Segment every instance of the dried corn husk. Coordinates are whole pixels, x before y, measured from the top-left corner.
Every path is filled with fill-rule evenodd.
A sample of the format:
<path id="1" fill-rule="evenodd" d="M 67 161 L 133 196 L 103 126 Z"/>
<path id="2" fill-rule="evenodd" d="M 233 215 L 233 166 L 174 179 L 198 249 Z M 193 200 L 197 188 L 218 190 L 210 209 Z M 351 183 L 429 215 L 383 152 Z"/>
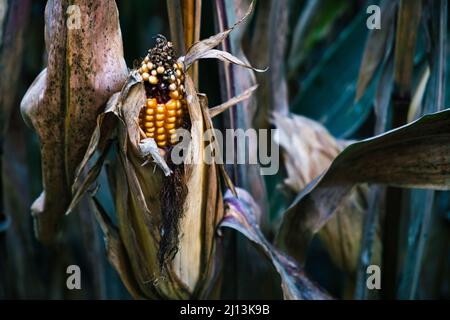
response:
<path id="1" fill-rule="evenodd" d="M 190 130 L 191 136 L 187 158 L 193 160 L 184 162 L 183 174 L 173 189 L 183 188 L 187 190 L 182 206 L 182 215 L 179 225 L 177 251 L 173 259 L 164 260 L 162 268 L 158 254 L 161 238 L 162 205 L 161 190 L 168 187 L 168 182 L 174 173 L 166 162 L 165 152 L 157 147 L 153 138 L 142 139 L 138 122 L 139 113 L 146 99 L 143 81 L 138 72 L 132 70 L 121 92 L 112 96 L 108 103 L 104 113 L 97 118 L 97 126 L 76 177 L 73 191 L 75 195 L 67 213 L 74 208 L 82 195 L 95 180 L 98 175 L 108 149 L 108 139 L 117 138 L 117 152 L 112 164 L 114 174 L 113 185 L 115 204 L 118 220 L 118 227 L 114 226 L 103 211 L 98 202 L 94 200 L 94 207 L 106 237 L 109 259 L 118 271 L 124 283 L 135 298 L 168 298 L 181 299 L 210 297 L 217 283 L 220 258 L 216 256 L 215 230 L 223 216 L 223 205 L 219 178 L 220 174 L 230 189 L 234 189 L 222 165 L 208 164 L 201 160 L 205 155 L 205 144 L 203 140 L 203 133 L 212 127 L 211 115 L 208 108 L 206 96 L 198 94 L 190 77 L 186 74 L 185 87 L 191 126 Z M 214 49 L 251 11 L 252 5 L 247 14 L 230 29 L 193 45 L 185 56 L 177 60 L 185 66 L 185 71 L 196 61 L 203 58 L 215 58 L 253 69 L 252 67 L 226 52 Z M 249 97 L 249 91 L 214 109 L 213 116 L 236 103 Z M 84 177 L 81 173 L 85 170 L 96 151 L 100 151 L 100 156 Z M 174 198 L 181 195 L 174 189 Z M 250 92 L 256 89 L 251 87 Z"/>
<path id="2" fill-rule="evenodd" d="M 307 185 L 326 170 L 337 155 L 345 148 L 346 142 L 338 141 L 321 125 L 313 120 L 297 115 L 285 116 L 275 112 L 273 120 L 280 133 L 276 142 L 281 146 L 287 175 L 285 182 L 286 186 L 293 192 L 298 193 L 304 189 Z M 363 221 L 367 208 L 368 185 L 358 185 L 354 189 L 349 199 L 338 209 L 337 214 L 332 217 L 319 232 L 318 235 L 325 245 L 332 259 L 337 266 L 353 277 L 355 275 L 359 257 L 362 234 Z M 374 262 L 380 262 L 380 238 L 378 234 L 375 239 Z"/>

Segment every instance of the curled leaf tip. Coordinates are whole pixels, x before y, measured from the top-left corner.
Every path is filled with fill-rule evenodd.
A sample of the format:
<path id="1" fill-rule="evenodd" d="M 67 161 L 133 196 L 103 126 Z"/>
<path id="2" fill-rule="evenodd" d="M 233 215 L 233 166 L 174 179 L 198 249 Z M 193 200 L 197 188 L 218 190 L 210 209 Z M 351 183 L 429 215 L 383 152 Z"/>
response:
<path id="1" fill-rule="evenodd" d="M 254 85 L 240 94 L 217 106 L 213 107 L 209 109 L 209 113 L 211 117 L 212 118 L 222 113 L 223 112 L 239 103 L 248 99 L 251 97 L 258 87 L 258 85 Z"/>
<path id="2" fill-rule="evenodd" d="M 241 19 L 240 19 L 228 29 L 221 32 L 208 38 L 193 44 L 189 49 L 184 58 L 183 57 L 186 70 L 196 61 L 203 58 L 209 53 L 214 52 L 212 49 L 219 45 L 233 30 L 245 20 L 249 17 L 253 10 L 254 5 L 253 1 L 252 1 L 247 11 Z M 222 59 L 220 60 L 226 60 L 226 58 L 221 58 L 219 54 L 214 54 L 216 58 Z M 226 54 L 236 59 L 238 59 L 228 53 Z M 220 51 L 219 49 L 215 51 Z M 236 63 L 231 61 L 229 62 Z"/>

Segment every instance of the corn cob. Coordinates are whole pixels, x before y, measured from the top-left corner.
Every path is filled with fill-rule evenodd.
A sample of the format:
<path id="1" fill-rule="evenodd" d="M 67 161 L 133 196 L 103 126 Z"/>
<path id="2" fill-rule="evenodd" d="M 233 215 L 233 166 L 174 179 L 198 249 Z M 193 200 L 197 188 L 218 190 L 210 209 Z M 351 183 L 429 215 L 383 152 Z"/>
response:
<path id="1" fill-rule="evenodd" d="M 147 138 L 154 138 L 159 147 L 163 148 L 177 143 L 176 129 L 182 127 L 187 108 L 185 97 L 184 80 L 184 73 L 182 64 L 176 61 L 175 54 L 172 43 L 167 41 L 163 36 L 159 35 L 156 38 L 156 44 L 154 48 L 150 49 L 147 56 L 142 60 L 139 72 L 144 81 L 147 97 L 146 104 L 142 109 L 139 116 L 139 124 Z"/>

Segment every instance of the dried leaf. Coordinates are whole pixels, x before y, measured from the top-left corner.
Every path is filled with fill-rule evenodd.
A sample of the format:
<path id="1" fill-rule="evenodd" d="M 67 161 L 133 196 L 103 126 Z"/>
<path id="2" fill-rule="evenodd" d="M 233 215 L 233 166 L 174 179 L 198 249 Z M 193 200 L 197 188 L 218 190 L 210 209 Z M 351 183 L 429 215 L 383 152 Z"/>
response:
<path id="1" fill-rule="evenodd" d="M 209 38 L 196 43 L 189 49 L 184 58 L 183 62 L 186 69 L 190 66 L 203 55 L 208 51 L 219 45 L 233 30 L 235 28 L 243 22 L 251 13 L 253 9 L 253 1 L 249 7 L 245 15 L 230 28 L 213 36 Z"/>
<path id="2" fill-rule="evenodd" d="M 279 135 L 274 137 L 276 143 L 282 147 L 285 166 L 287 171 L 286 185 L 296 192 L 300 192 L 309 183 L 328 168 L 332 161 L 339 153 L 342 149 L 337 142 L 322 125 L 315 121 L 298 115 L 293 115 L 285 116 L 275 112 L 272 119 L 275 126 L 279 131 Z"/>
<path id="3" fill-rule="evenodd" d="M 287 117 L 275 112 L 273 122 L 280 132 L 274 141 L 282 147 L 282 153 L 287 174 L 285 183 L 296 195 L 300 192 L 315 178 L 324 172 L 344 147 L 336 141 L 322 125 L 305 117 L 294 115 Z M 360 185 L 353 189 L 347 200 L 338 208 L 336 212 L 318 233 L 320 237 L 336 265 L 352 277 L 355 275 L 362 236 L 361 231 L 366 210 L 366 206 L 368 194 L 368 189 L 366 185 Z M 377 234 L 376 241 L 376 262 L 380 255 L 380 239 Z"/>
<path id="4" fill-rule="evenodd" d="M 421 1 L 414 1 L 400 0 L 400 4 L 398 12 L 397 21 L 395 47 L 394 80 L 398 96 L 402 98 L 405 98 L 409 96 L 411 90 L 412 76 L 417 36 L 418 32 L 417 31 L 420 21 L 422 8 Z"/>
<path id="5" fill-rule="evenodd" d="M 258 85 L 255 85 L 245 91 L 237 96 L 232 98 L 218 106 L 213 107 L 209 109 L 209 113 L 211 118 L 213 118 L 218 115 L 230 108 L 243 101 L 250 98 L 253 94 L 253 93 L 258 87 Z"/>
<path id="6" fill-rule="evenodd" d="M 147 138 L 140 141 L 139 144 L 140 155 L 147 160 L 141 165 L 144 166 L 148 163 L 150 158 L 161 168 L 164 173 L 166 177 L 172 175 L 172 170 L 168 166 L 166 162 L 163 158 L 155 141 L 153 138 Z"/>
<path id="7" fill-rule="evenodd" d="M 117 271 L 130 294 L 136 299 L 143 299 L 143 294 L 139 290 L 139 288 L 130 269 L 130 263 L 117 229 L 113 224 L 111 220 L 95 197 L 92 197 L 92 206 L 97 220 L 103 232 L 105 239 L 106 251 L 108 259 Z"/>
<path id="8" fill-rule="evenodd" d="M 52 1 L 47 2 L 45 19 L 46 23 L 46 46 L 48 54 L 48 67 L 37 78 L 23 98 L 21 108 L 23 115 L 38 133 L 41 145 L 44 192 L 40 203 L 33 206 L 33 213 L 36 219 L 37 238 L 45 242 L 51 241 L 55 234 L 58 222 L 68 207 L 71 197 L 70 189 L 75 177 L 75 172 L 85 153 L 96 124 L 95 119 L 110 96 L 121 87 L 126 77 L 127 70 L 123 57 L 122 43 L 116 4 L 111 0 L 96 1 L 88 0 L 71 1 L 70 5 L 77 6 L 80 14 L 68 22 L 66 14 L 70 1 Z"/>
<path id="9" fill-rule="evenodd" d="M 450 111 L 445 111 L 425 116 L 413 123 L 391 131 L 385 134 L 350 145 L 335 159 L 327 171 L 308 185 L 297 197 L 285 214 L 277 236 L 277 245 L 298 261 L 303 262 L 305 257 L 305 253 L 313 235 L 319 231 L 348 197 L 354 185 L 361 183 L 378 183 L 409 188 L 426 188 L 444 190 L 448 190 L 450 178 L 450 149 L 449 145 L 450 135 L 447 130 L 450 122 Z"/>
<path id="10" fill-rule="evenodd" d="M 118 108 L 120 93 L 115 93 L 108 101 L 104 112 L 97 117 L 97 125 L 93 133 L 84 157 L 77 170 L 72 188 L 72 193 L 80 192 L 80 179 L 84 178 L 83 174 L 87 166 L 89 161 L 97 150 L 103 155 L 105 153 L 104 146 L 110 138 L 112 139 L 114 130 L 118 116 Z"/>
<path id="11" fill-rule="evenodd" d="M 394 23 L 397 4 L 397 1 L 385 0 L 380 5 L 381 13 L 380 11 L 381 19 L 380 23 L 381 25 L 381 29 L 372 29 L 369 34 L 361 63 L 358 79 L 356 95 L 355 101 L 357 102 L 363 95 L 374 75 L 376 70 L 383 59 L 385 52 L 388 47 L 388 42 L 393 30 Z"/>
<path id="12" fill-rule="evenodd" d="M 259 69 L 252 67 L 252 66 L 229 53 L 225 51 L 214 49 L 212 49 L 200 54 L 200 53 L 196 56 L 196 60 L 205 59 L 218 59 L 225 62 L 232 63 L 236 65 L 250 69 L 256 72 L 264 72 L 268 70 L 268 68 L 264 69 Z"/>
<path id="13" fill-rule="evenodd" d="M 217 152 L 219 160 L 222 158 L 220 146 L 217 143 L 218 140 L 215 135 L 214 128 L 211 117 L 209 113 L 206 96 L 199 95 L 201 103 L 200 104 L 203 110 L 203 115 L 204 117 L 206 130 L 210 130 L 212 133 L 212 137 L 214 146 L 215 152 Z M 224 180 L 226 186 L 236 195 L 235 187 L 232 181 L 228 175 L 223 164 L 217 164 Z"/>
<path id="14" fill-rule="evenodd" d="M 257 79 L 254 71 L 250 69 L 245 69 L 228 63 L 222 64 L 221 81 L 222 84 L 221 89 L 222 96 L 226 99 L 232 99 L 243 94 L 249 87 L 257 85 Z M 260 174 L 260 166 L 257 164 L 251 165 L 236 165 L 233 173 L 242 187 L 249 191 L 260 205 L 262 210 L 261 218 L 263 223 L 267 217 L 267 205 L 266 189 L 263 177 Z M 246 130 L 253 127 L 253 122 L 256 112 L 261 113 L 261 109 L 257 101 L 257 95 L 239 103 L 236 108 L 231 109 L 222 117 L 225 127 Z M 240 17 L 244 16 L 252 1 L 250 0 L 241 0 L 237 1 L 229 0 L 216 1 L 217 22 L 219 30 L 223 30 L 227 29 L 232 21 L 236 21 Z M 234 30 L 222 45 L 222 49 L 230 52 L 241 61 L 250 66 L 244 47 L 248 33 L 251 32 L 253 13 L 240 26 L 239 28 Z M 268 61 L 264 61 L 261 65 L 268 65 Z M 262 2 L 258 6 L 266 5 Z"/>
<path id="15" fill-rule="evenodd" d="M 99 175 L 101 171 L 102 167 L 107 155 L 108 148 L 106 148 L 99 157 L 89 170 L 89 171 L 84 178 L 83 182 L 78 186 L 74 188 L 74 192 L 70 204 L 65 213 L 67 215 L 73 211 L 80 201 L 85 193 L 88 189 L 95 181 Z"/>
<path id="16" fill-rule="evenodd" d="M 331 297 L 310 280 L 298 266 L 288 257 L 277 251 L 266 239 L 262 233 L 256 221 L 257 212 L 259 208 L 249 194 L 242 189 L 237 189 L 239 198 L 234 197 L 231 192 L 227 192 L 225 196 L 225 214 L 224 218 L 220 224 L 220 228 L 228 227 L 237 230 L 258 246 L 266 256 L 280 275 L 282 288 L 285 300 L 319 300 L 330 299 Z"/>

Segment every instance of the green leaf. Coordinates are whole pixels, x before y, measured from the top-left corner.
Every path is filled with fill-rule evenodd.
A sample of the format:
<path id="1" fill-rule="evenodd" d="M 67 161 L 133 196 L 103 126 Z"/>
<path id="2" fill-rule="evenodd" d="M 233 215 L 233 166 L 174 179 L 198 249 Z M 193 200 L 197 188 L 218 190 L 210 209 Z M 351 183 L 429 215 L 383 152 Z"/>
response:
<path id="1" fill-rule="evenodd" d="M 301 84 L 301 92 L 294 100 L 291 107 L 292 111 L 320 122 L 337 138 L 347 137 L 357 130 L 370 114 L 372 107 L 372 99 L 374 92 L 374 87 L 370 86 L 368 92 L 355 104 L 354 99 L 356 92 L 356 81 L 359 70 L 358 65 L 363 53 L 364 43 L 367 32 L 364 13 L 357 16 L 348 27 L 344 29 L 333 45 L 328 48 L 319 64 L 315 67 Z"/>

